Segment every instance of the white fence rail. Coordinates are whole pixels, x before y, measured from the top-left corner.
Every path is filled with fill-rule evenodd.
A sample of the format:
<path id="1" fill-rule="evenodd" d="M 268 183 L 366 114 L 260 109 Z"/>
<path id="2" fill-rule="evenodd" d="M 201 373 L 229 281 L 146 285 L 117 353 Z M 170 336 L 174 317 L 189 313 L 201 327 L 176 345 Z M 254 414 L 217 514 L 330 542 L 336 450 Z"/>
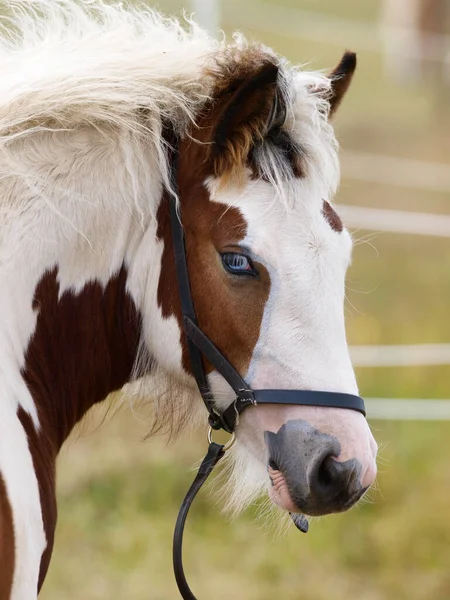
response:
<path id="1" fill-rule="evenodd" d="M 422 366 L 437 366 L 450 365 L 450 344 L 412 344 L 410 345 L 358 345 L 350 347 L 350 351 L 352 362 L 355 367 L 399 367 Z"/>
<path id="2" fill-rule="evenodd" d="M 450 195 L 450 165 L 439 163 L 385 156 L 369 153 L 348 151 L 343 153 L 341 161 L 344 178 L 366 182 L 408 188 L 420 189 L 432 192 L 446 193 Z M 442 237 L 450 238 L 450 215 L 414 212 L 345 205 L 339 205 L 339 212 L 349 227 L 390 232 Z"/>
<path id="3" fill-rule="evenodd" d="M 341 153 L 341 161 L 343 177 L 354 180 L 406 188 L 410 188 L 450 194 L 450 164 L 410 159 L 359 151 L 346 151 Z"/>
<path id="4" fill-rule="evenodd" d="M 391 420 L 414 421 L 450 421 L 450 400 L 446 399 L 441 400 L 423 399 L 401 399 L 379 398 L 369 398 L 365 400 L 367 413 L 369 420 Z"/>
<path id="5" fill-rule="evenodd" d="M 389 232 L 450 238 L 450 215 L 423 213 L 384 209 L 373 208 L 339 204 L 338 211 L 347 226 L 351 228 L 364 229 L 372 231 Z"/>

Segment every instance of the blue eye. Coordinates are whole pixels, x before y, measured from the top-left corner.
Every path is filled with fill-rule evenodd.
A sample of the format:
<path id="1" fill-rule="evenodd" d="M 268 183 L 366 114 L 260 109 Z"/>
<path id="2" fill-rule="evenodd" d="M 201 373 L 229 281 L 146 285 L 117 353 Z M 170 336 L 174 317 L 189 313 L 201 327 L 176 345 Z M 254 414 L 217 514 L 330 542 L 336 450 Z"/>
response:
<path id="1" fill-rule="evenodd" d="M 224 266 L 227 271 L 233 274 L 242 275 L 248 275 L 255 276 L 258 274 L 254 267 L 252 262 L 250 258 L 244 254 L 238 253 L 221 253 L 222 262 Z"/>

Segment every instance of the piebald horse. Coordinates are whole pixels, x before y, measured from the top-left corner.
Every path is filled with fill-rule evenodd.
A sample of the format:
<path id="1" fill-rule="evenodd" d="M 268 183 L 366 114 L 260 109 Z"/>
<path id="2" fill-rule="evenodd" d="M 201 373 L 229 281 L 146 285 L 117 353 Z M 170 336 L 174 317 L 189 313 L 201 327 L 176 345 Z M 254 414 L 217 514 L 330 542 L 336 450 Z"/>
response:
<path id="1" fill-rule="evenodd" d="M 331 204 L 339 179 L 337 146 L 330 120 L 348 87 L 356 65 L 355 55 L 347 52 L 330 76 L 293 67 L 269 49 L 236 35 L 232 41 L 215 41 L 190 22 L 186 28 L 151 11 L 70 0 L 9 0 L 6 4 L 11 14 L 0 43 L 0 600 L 31 600 L 37 597 L 50 563 L 56 522 L 55 461 L 63 442 L 91 407 L 131 382 L 154 401 L 155 426 L 177 431 L 206 416 L 192 371 L 182 326 L 168 205 L 174 193 L 170 170 L 172 141 L 178 139 L 177 202 L 182 213 L 190 285 L 200 327 L 253 388 L 324 390 L 357 394 L 357 387 L 347 348 L 343 312 L 345 277 L 351 254 L 351 238 Z M 322 407 L 265 405 L 248 408 L 239 419 L 230 475 L 231 505 L 238 510 L 264 491 L 280 509 L 315 515 L 344 511 L 356 502 L 375 479 L 377 447 L 364 417 L 356 411 Z M 206 360 L 205 367 L 217 410 L 224 410 L 236 396 L 221 376 Z M 270 444 L 271 434 L 282 434 L 282 443 Z"/>

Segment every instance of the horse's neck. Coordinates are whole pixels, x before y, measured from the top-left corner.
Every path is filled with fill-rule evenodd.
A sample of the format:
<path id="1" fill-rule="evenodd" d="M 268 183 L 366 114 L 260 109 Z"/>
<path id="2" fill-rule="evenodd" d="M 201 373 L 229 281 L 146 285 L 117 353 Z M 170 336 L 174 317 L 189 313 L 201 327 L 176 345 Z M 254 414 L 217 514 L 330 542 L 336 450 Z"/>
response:
<path id="1" fill-rule="evenodd" d="M 16 564 L 14 590 L 18 597 L 34 597 L 39 568 L 42 583 L 51 554 L 56 517 L 54 470 L 57 452 L 70 431 L 92 405 L 126 383 L 132 371 L 140 338 L 142 319 L 148 319 L 155 306 L 162 248 L 156 237 L 157 226 L 155 216 L 161 196 L 161 182 L 152 153 L 120 133 L 79 130 L 75 132 L 38 133 L 10 144 L 0 155 L 0 474 L 6 483 L 8 503 L 12 508 L 15 525 Z"/>
<path id="2" fill-rule="evenodd" d="M 137 349 L 141 326 L 139 303 L 155 294 L 148 271 L 159 267 L 154 216 L 161 193 L 160 179 L 149 152 L 130 144 L 126 136 L 115 132 L 80 131 L 37 134 L 23 142 L 19 140 L 0 168 L 5 175 L 0 203 L 0 222 L 5 233 L 0 240 L 0 359 L 0 386 L 12 390 L 7 402 L 29 415 L 37 429 L 43 429 L 57 451 L 75 424 L 93 404 L 105 398 L 108 393 L 123 386 L 130 376 Z M 148 272 L 137 272 L 136 265 L 145 254 Z"/>
<path id="3" fill-rule="evenodd" d="M 67 290 L 61 296 L 58 278 L 58 267 L 42 275 L 35 291 L 32 307 L 37 315 L 34 330 L 25 352 L 19 379 L 27 389 L 16 384 L 15 397 L 0 397 L 0 402 L 17 403 L 17 417 L 25 434 L 2 430 L 10 423 L 14 424 L 14 414 L 10 410 L 4 423 L 0 425 L 0 433 L 9 444 L 8 450 L 16 464 L 18 488 L 34 494 L 26 508 L 21 507 L 14 491 L 10 494 L 19 526 L 24 518 L 24 540 L 19 540 L 18 546 L 22 552 L 28 538 L 39 539 L 43 527 L 45 541 L 31 544 L 32 552 L 42 553 L 42 561 L 31 563 L 40 570 L 39 586 L 45 577 L 52 551 L 56 518 L 55 481 L 55 463 L 57 452 L 73 427 L 94 403 L 101 401 L 113 390 L 121 388 L 128 380 L 132 371 L 140 335 L 140 315 L 133 300 L 126 289 L 127 271 L 124 266 L 104 287 L 97 281 L 90 281 L 78 292 Z M 0 456 L 0 474 L 5 463 L 8 472 L 8 456 Z M 20 556 L 25 568 L 29 568 L 28 556 L 24 553 Z M 4 414 L 4 407 L 0 406 L 0 414 Z M 22 460 L 28 466 L 21 469 Z"/>

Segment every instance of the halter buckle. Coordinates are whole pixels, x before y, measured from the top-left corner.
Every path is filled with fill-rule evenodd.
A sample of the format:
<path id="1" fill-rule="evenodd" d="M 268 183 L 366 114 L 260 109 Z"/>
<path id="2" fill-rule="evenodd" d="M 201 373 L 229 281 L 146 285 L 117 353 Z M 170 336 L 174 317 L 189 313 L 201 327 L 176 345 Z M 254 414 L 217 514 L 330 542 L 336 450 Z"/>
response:
<path id="1" fill-rule="evenodd" d="M 246 388 L 242 388 L 238 390 L 237 399 L 236 401 L 239 401 L 243 403 L 241 404 L 246 404 L 250 403 L 254 405 L 258 404 L 257 403 L 255 398 L 253 390 Z"/>

